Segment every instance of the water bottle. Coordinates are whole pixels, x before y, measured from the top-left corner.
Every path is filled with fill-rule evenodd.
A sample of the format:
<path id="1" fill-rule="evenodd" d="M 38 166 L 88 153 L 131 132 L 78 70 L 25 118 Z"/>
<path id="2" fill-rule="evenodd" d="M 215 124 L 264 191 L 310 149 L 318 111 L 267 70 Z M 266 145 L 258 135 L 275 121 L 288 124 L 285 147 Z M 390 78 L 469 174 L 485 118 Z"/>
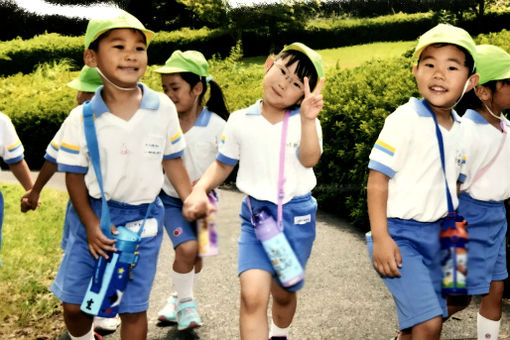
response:
<path id="1" fill-rule="evenodd" d="M 219 252 L 218 239 L 216 231 L 215 216 L 215 212 L 211 212 L 208 216 L 204 218 L 197 221 L 198 234 L 199 256 L 203 257 L 217 255 Z M 212 205 L 217 206 L 218 199 L 216 193 L 212 190 L 208 195 L 209 201 Z"/>
<path id="2" fill-rule="evenodd" d="M 118 233 L 115 237 L 117 240 L 115 244 L 116 252 L 108 252 L 108 260 L 101 256 L 96 263 L 94 275 L 91 279 L 87 291 L 80 307 L 83 312 L 93 315 L 104 317 L 113 317 L 117 314 L 122 297 L 130 277 L 132 268 L 136 265 L 139 256 L 138 249 L 141 238 L 137 233 L 121 226 L 117 228 Z"/>
<path id="3" fill-rule="evenodd" d="M 442 287 L 442 291 L 444 295 L 463 295 L 467 294 L 466 282 L 467 268 L 467 252 L 469 237 L 466 229 L 467 223 L 462 216 L 456 215 L 455 220 L 450 221 L 446 220 L 441 231 L 440 236 L 442 259 L 441 263 L 443 272 Z"/>
<path id="4" fill-rule="evenodd" d="M 302 267 L 288 241 L 284 233 L 279 228 L 267 207 L 263 207 L 253 212 L 253 220 L 255 227 L 255 233 L 257 237 L 262 243 L 264 249 L 280 281 L 284 287 L 289 287 L 301 281 L 304 277 L 304 272 Z"/>

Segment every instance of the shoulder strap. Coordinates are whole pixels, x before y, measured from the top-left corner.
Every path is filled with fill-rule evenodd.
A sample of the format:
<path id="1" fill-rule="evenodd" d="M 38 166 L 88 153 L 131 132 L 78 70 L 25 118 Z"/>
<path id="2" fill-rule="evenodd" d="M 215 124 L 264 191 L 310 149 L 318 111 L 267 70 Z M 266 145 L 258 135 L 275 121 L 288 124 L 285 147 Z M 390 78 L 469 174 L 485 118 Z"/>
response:
<path id="1" fill-rule="evenodd" d="M 279 167 L 278 180 L 278 186 L 277 223 L 280 229 L 283 230 L 283 224 L 282 220 L 283 210 L 284 188 L 284 181 L 285 183 L 284 173 L 285 157 L 286 141 L 288 126 L 288 120 L 290 115 L 290 111 L 285 111 L 282 127 L 281 139 L 280 148 Z"/>
<path id="2" fill-rule="evenodd" d="M 90 102 L 88 101 L 83 104 L 83 115 L 85 136 L 90 157 L 101 192 L 102 202 L 100 225 L 102 231 L 108 238 L 112 238 L 111 229 L 111 220 L 107 203 L 107 201 L 104 194 L 102 176 L 100 166 L 100 162 L 98 142 L 94 122 L 94 114 Z"/>

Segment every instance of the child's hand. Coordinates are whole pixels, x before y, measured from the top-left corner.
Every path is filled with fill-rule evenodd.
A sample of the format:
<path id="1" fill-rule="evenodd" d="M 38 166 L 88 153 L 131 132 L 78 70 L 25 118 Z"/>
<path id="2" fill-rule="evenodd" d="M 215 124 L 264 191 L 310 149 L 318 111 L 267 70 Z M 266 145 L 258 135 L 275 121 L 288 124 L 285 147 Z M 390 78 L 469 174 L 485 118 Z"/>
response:
<path id="1" fill-rule="evenodd" d="M 117 240 L 110 239 L 105 236 L 102 231 L 100 227 L 99 220 L 96 225 L 88 226 L 87 225 L 86 229 L 88 245 L 89 250 L 93 257 L 97 260 L 101 255 L 106 259 L 108 259 L 107 251 L 114 252 L 116 251 L 114 244 Z M 115 226 L 111 224 L 111 229 L 113 234 L 118 234 L 117 230 Z"/>
<path id="2" fill-rule="evenodd" d="M 316 118 L 322 109 L 323 105 L 323 97 L 321 93 L 325 80 L 325 78 L 321 78 L 318 83 L 313 93 L 311 93 L 309 83 L 308 77 L 304 77 L 304 98 L 300 106 L 301 117 L 312 120 Z"/>
<path id="3" fill-rule="evenodd" d="M 20 206 L 21 212 L 26 212 L 29 210 L 36 210 L 37 207 L 41 204 L 39 200 L 39 193 L 35 191 L 32 191 L 32 189 L 30 189 L 26 191 L 26 192 L 22 197 Z"/>
<path id="4" fill-rule="evenodd" d="M 189 221 L 194 221 L 197 219 L 202 218 L 210 214 L 211 212 L 216 211 L 216 207 L 210 203 L 207 195 L 205 191 L 199 190 L 193 190 L 191 194 L 184 200 L 182 215 Z"/>
<path id="5" fill-rule="evenodd" d="M 388 235 L 389 236 L 384 237 L 373 242 L 373 256 L 374 266 L 379 273 L 384 276 L 389 277 L 401 277 L 400 273 L 398 269 L 402 267 L 402 260 L 399 248 L 398 247 L 392 238 Z"/>

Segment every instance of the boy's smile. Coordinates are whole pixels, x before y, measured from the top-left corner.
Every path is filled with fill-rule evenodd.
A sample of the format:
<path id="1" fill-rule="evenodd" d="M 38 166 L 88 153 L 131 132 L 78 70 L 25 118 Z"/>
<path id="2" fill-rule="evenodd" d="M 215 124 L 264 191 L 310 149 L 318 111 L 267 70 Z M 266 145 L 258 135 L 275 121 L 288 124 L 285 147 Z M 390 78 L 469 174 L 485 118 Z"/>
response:
<path id="1" fill-rule="evenodd" d="M 420 94 L 427 100 L 433 110 L 450 110 L 463 93 L 464 87 L 468 79 L 469 71 L 465 64 L 465 55 L 460 49 L 453 45 L 438 46 L 430 45 L 424 49 L 420 57 L 419 63 L 413 67 L 413 72 L 415 76 Z M 465 90 L 467 91 L 472 87 L 469 87 Z"/>
<path id="2" fill-rule="evenodd" d="M 147 57 L 146 46 L 142 32 L 131 29 L 114 29 L 104 38 L 100 41 L 98 50 L 95 54 L 95 59 L 97 66 L 106 77 L 116 85 L 124 87 L 133 87 L 144 74 L 147 66 Z"/>

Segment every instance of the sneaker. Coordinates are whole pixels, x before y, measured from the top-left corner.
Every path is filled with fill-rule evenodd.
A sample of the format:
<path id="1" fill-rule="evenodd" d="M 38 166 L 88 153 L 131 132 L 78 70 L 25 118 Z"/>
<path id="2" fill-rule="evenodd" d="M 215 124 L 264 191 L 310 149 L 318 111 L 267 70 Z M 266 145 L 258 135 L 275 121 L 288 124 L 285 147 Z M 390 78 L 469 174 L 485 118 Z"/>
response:
<path id="1" fill-rule="evenodd" d="M 177 294 L 175 291 L 167 300 L 167 302 L 165 306 L 158 313 L 158 320 L 162 322 L 176 322 L 177 320 Z"/>
<path id="2" fill-rule="evenodd" d="M 120 319 L 119 315 L 114 316 L 116 317 L 110 318 L 98 317 L 94 317 L 94 330 L 97 331 L 115 331 L 120 324 Z"/>
<path id="3" fill-rule="evenodd" d="M 196 303 L 191 299 L 186 299 L 179 302 L 177 315 L 178 329 L 179 331 L 188 329 L 199 328 L 202 324 L 201 320 L 196 308 Z"/>

